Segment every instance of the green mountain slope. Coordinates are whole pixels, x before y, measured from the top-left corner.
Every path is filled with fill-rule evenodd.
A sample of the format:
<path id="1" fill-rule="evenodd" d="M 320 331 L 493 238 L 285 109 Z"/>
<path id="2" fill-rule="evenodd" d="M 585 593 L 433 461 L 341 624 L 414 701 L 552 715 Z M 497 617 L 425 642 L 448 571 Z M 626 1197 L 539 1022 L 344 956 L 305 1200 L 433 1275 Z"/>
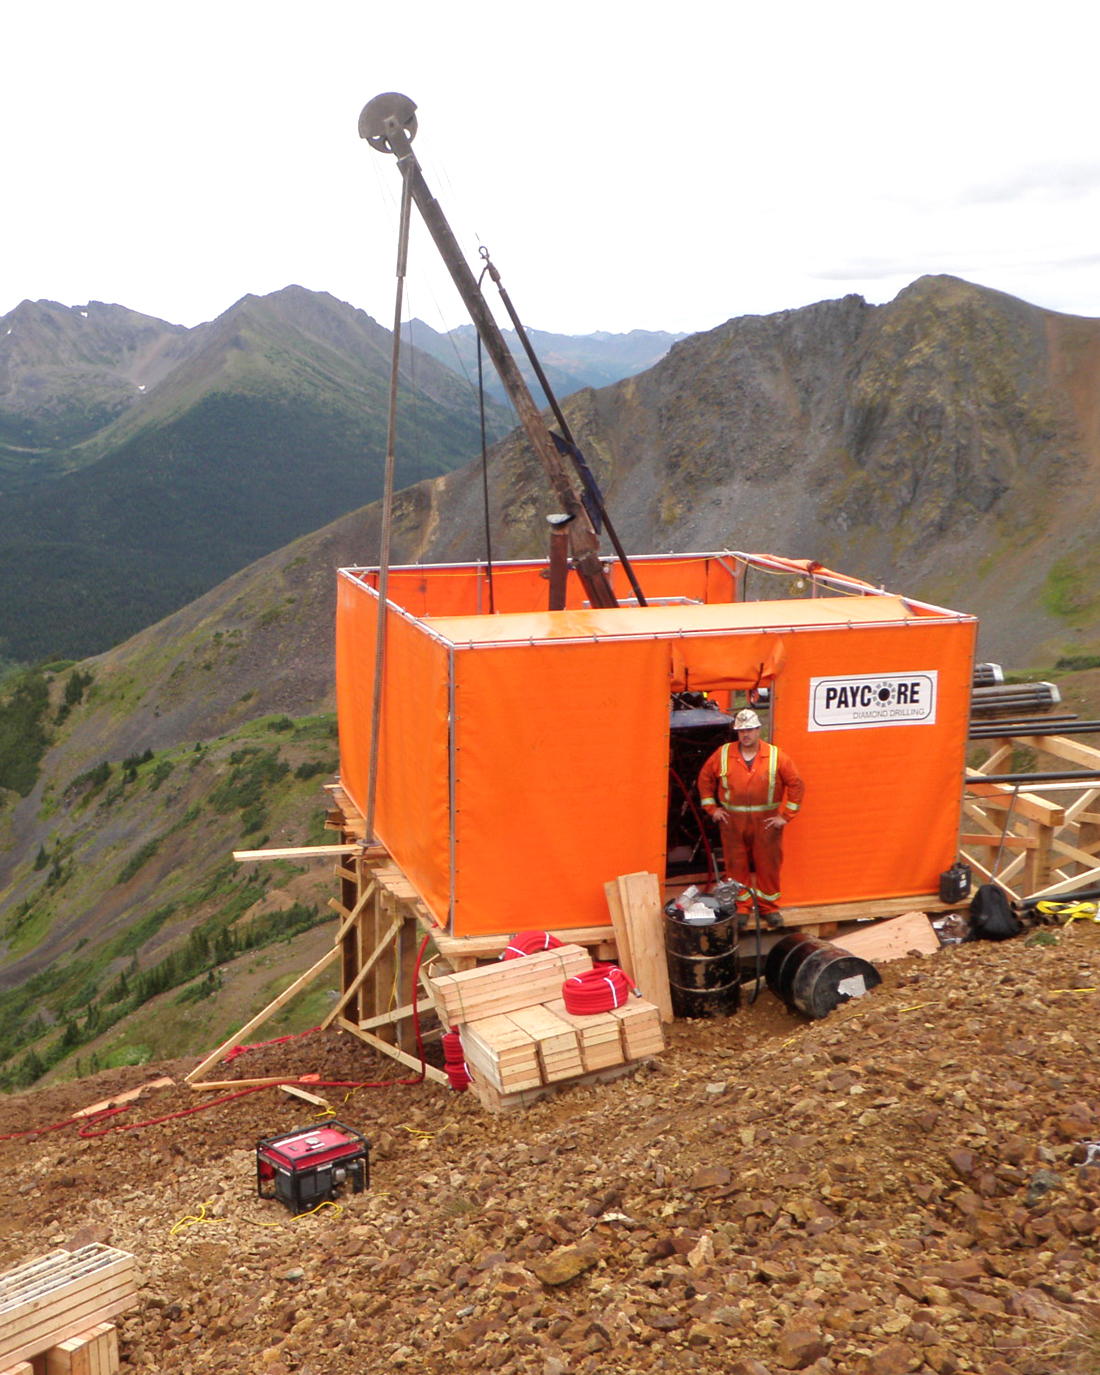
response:
<path id="1" fill-rule="evenodd" d="M 118 416 L 68 449 L 38 450 L 31 465 L 39 478 L 0 496 L 0 646 L 12 658 L 80 657 L 99 651 L 186 603 L 255 558 L 380 495 L 386 440 L 390 353 L 388 331 L 332 298 L 292 288 L 265 299 L 246 298 L 183 347 L 175 340 L 174 366 Z M 401 485 L 446 471 L 469 460 L 481 447 L 477 405 L 464 382 L 425 357 L 408 357 L 418 388 L 400 390 L 397 474 Z M 493 412 L 494 434 L 505 428 L 498 412 Z M 67 420 L 54 434 L 75 432 Z"/>

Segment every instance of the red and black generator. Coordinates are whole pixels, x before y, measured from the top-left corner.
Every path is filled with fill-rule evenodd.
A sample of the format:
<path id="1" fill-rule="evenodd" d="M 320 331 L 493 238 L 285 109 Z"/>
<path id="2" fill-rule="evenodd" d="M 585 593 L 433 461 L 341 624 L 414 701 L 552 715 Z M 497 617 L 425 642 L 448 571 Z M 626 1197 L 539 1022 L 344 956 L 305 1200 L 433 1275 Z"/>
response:
<path id="1" fill-rule="evenodd" d="M 350 1182 L 355 1193 L 369 1188 L 369 1142 L 359 1133 L 339 1121 L 333 1120 L 318 1126 L 295 1130 L 258 1141 L 256 1151 L 258 1195 L 262 1198 L 278 1198 L 295 1216 L 333 1199 L 341 1187 Z"/>

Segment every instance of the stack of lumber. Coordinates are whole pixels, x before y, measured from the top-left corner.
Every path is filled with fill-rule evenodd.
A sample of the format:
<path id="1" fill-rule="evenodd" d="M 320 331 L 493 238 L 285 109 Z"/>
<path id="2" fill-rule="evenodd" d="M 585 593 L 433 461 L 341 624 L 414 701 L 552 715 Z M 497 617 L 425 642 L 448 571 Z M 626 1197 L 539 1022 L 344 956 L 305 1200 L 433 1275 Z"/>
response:
<path id="1" fill-rule="evenodd" d="M 665 1048 L 659 1012 L 655 1006 L 642 1000 L 632 1000 L 609 1014 L 620 1023 L 625 1059 L 636 1060 L 658 1053 Z"/>
<path id="2" fill-rule="evenodd" d="M 433 998 L 439 1015 L 445 1026 L 460 1025 L 551 1000 L 560 996 L 562 983 L 567 979 L 592 968 L 592 961 L 587 952 L 579 946 L 565 945 L 553 949 L 484 967 L 462 971 L 430 980 Z"/>
<path id="3" fill-rule="evenodd" d="M 537 1088 L 543 1083 L 538 1060 L 537 1046 L 530 1034 L 504 1014 L 471 1022 L 461 1026 L 461 1038 L 467 1066 L 477 1070 L 502 1093 L 507 1094 Z"/>
<path id="4" fill-rule="evenodd" d="M 137 1280 L 133 1256 L 101 1244 L 92 1244 L 73 1251 L 56 1251 L 26 1263 L 0 1276 L 0 1371 L 20 1370 L 20 1364 L 49 1353 L 43 1367 L 52 1375 L 76 1375 L 83 1369 L 100 1375 L 100 1367 L 110 1375 L 117 1369 L 117 1342 L 112 1349 L 111 1338 L 98 1332 L 98 1325 L 137 1303 Z M 71 1338 L 80 1338 L 75 1347 L 64 1346 Z M 108 1364 L 103 1366 L 100 1359 L 105 1350 Z M 98 1367 L 90 1365 L 94 1353 Z M 109 1365 L 113 1348 L 115 1365 Z"/>
<path id="5" fill-rule="evenodd" d="M 622 1034 L 622 1023 L 610 1013 L 583 1015 L 574 1014 L 568 1011 L 563 1000 L 559 998 L 546 1004 L 546 1009 L 575 1031 L 578 1038 L 583 1070 L 586 1074 L 622 1064 L 625 1058 Z"/>
<path id="6" fill-rule="evenodd" d="M 483 1105 L 495 1111 L 526 1105 L 564 1085 L 590 1082 L 632 1069 L 637 1061 L 664 1050 L 659 1008 L 638 998 L 614 1012 L 580 1015 L 568 1013 L 561 995 L 564 981 L 593 967 L 591 959 L 583 948 L 565 945 L 548 951 L 429 979 L 433 998 L 444 1024 L 459 1026 L 467 1066 Z"/>

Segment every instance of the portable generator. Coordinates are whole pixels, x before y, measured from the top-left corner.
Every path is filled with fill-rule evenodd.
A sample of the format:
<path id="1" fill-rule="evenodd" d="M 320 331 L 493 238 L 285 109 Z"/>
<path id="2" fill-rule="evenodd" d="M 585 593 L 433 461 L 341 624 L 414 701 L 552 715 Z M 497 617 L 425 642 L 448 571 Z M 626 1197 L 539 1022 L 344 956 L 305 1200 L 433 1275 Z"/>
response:
<path id="1" fill-rule="evenodd" d="M 295 1130 L 258 1141 L 256 1151 L 257 1187 L 260 1198 L 278 1199 L 296 1216 L 334 1198 L 338 1190 L 349 1180 L 355 1193 L 369 1187 L 369 1142 L 359 1133 L 341 1122 L 334 1120 L 323 1125 Z"/>

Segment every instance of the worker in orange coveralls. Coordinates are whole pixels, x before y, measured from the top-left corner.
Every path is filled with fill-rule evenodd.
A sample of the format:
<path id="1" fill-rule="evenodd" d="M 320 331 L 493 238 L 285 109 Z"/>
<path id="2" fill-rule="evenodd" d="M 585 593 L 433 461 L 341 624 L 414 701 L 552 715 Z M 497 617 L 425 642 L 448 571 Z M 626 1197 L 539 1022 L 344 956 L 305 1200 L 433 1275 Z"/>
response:
<path id="1" fill-rule="evenodd" d="M 775 746 L 760 740 L 760 720 L 753 710 L 738 711 L 733 724 L 738 740 L 722 746 L 704 763 L 698 782 L 702 806 L 720 826 L 727 875 L 755 893 L 761 918 L 771 927 L 783 926 L 780 908 L 780 877 L 783 830 L 799 811 L 805 786 L 791 758 Z M 748 911 L 747 901 L 739 904 L 739 911 Z"/>

